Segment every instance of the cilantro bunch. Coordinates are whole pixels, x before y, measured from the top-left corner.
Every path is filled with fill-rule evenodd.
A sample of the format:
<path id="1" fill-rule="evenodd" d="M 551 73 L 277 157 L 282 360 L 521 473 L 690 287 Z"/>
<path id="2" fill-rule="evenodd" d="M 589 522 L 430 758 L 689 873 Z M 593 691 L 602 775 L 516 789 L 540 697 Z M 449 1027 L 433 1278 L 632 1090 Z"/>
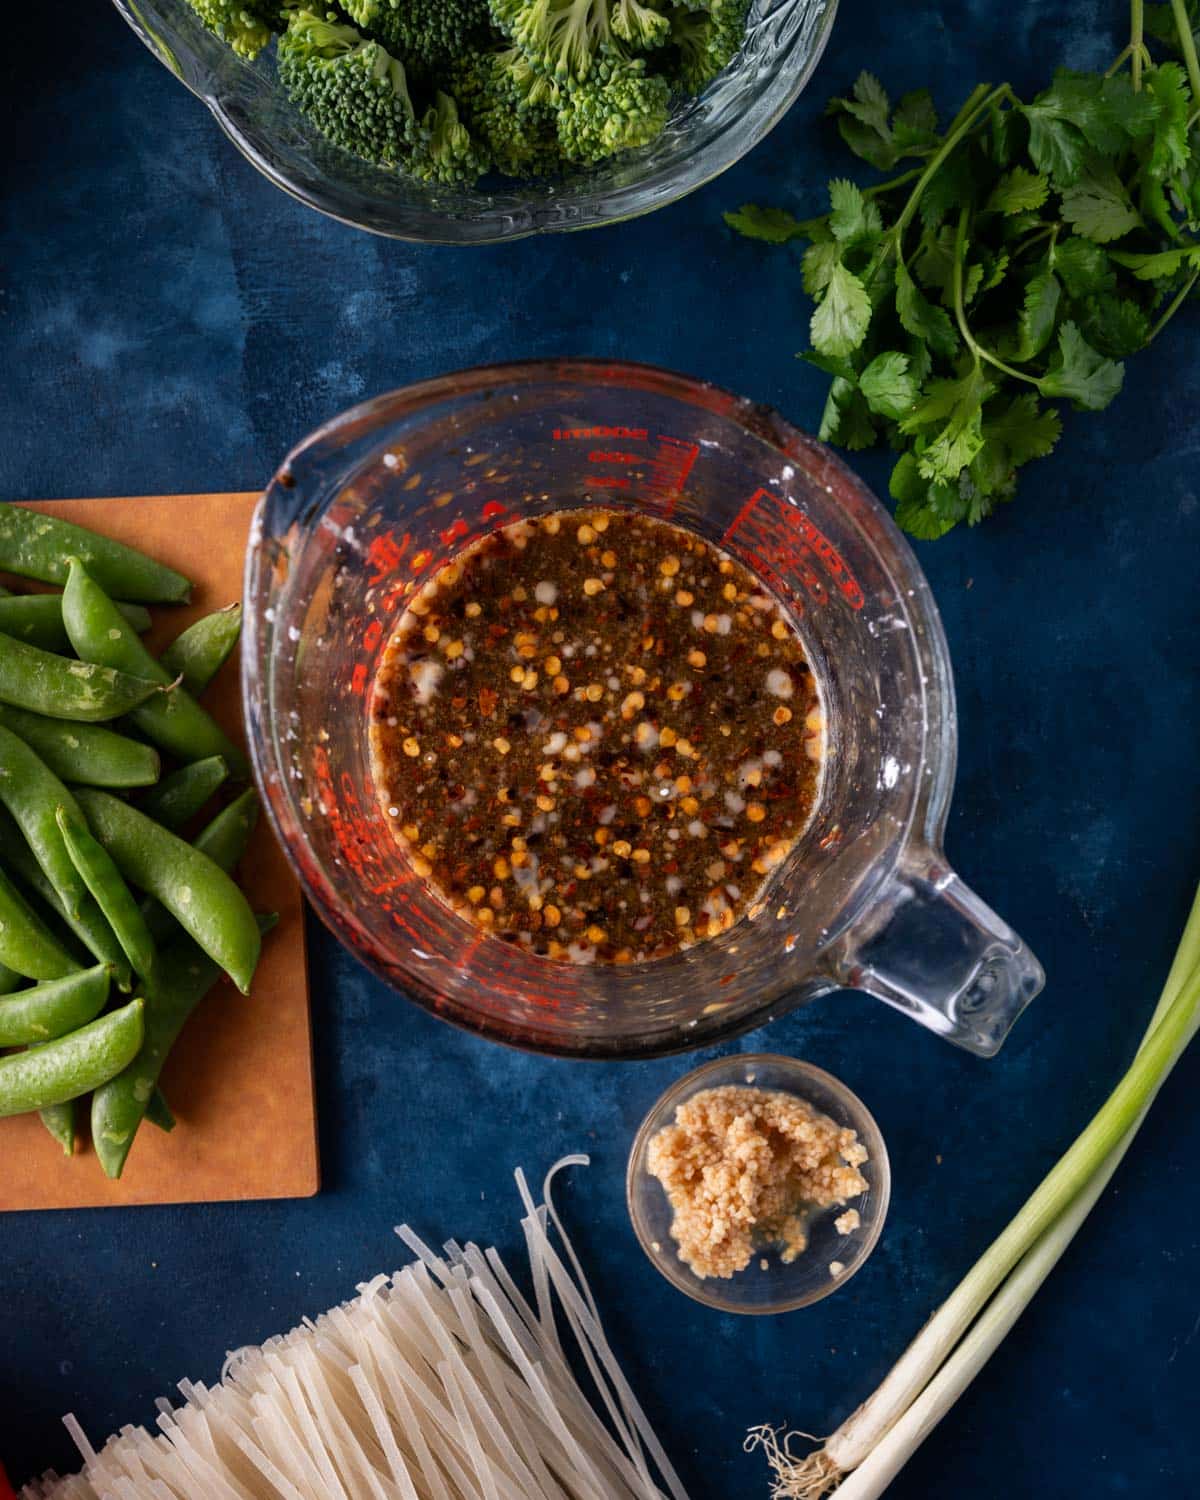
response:
<path id="1" fill-rule="evenodd" d="M 1152 340 L 1200 282 L 1200 0 L 1176 0 L 1147 8 L 1132 0 L 1130 42 L 1106 75 L 1058 70 L 1050 87 L 1024 103 L 1008 84 L 979 84 L 944 131 L 927 90 L 906 95 L 894 109 L 878 80 L 864 71 L 851 92 L 828 106 L 849 149 L 883 173 L 917 163 L 867 188 L 841 178 L 829 183 L 830 212 L 802 222 L 784 210 L 747 205 L 724 218 L 735 231 L 774 244 L 805 240 L 803 285 L 816 304 L 805 358 L 832 376 L 819 436 L 857 450 L 885 440 L 899 455 L 889 480 L 899 525 L 918 538 L 937 538 L 962 521 L 975 525 L 1015 493 L 1019 468 L 1053 449 L 1061 432 L 1060 402 L 1088 412 L 1106 408 L 1123 387 L 1124 361 Z M 1156 62 L 1147 48 L 1147 34 L 1180 56 Z"/>

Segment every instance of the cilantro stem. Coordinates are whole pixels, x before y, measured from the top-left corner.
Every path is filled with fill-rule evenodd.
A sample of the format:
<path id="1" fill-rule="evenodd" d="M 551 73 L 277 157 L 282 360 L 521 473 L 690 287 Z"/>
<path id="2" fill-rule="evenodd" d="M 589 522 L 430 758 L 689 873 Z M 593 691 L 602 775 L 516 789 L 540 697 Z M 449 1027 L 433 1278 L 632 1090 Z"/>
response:
<path id="1" fill-rule="evenodd" d="M 891 253 L 898 253 L 904 235 L 916 212 L 924 190 L 946 160 L 975 126 L 986 109 L 1002 98 L 1013 97 L 1010 85 L 1005 82 L 994 89 L 987 83 L 980 83 L 975 88 L 951 123 L 941 145 L 923 168 L 914 170 L 919 173 L 916 183 L 904 206 L 880 247 L 876 249 L 862 277 L 865 286 L 870 287 L 880 267 Z"/>
<path id="2" fill-rule="evenodd" d="M 1200 105 L 1200 62 L 1184 0 L 1170 0 L 1181 49 L 1187 69 L 1192 95 L 1193 105 Z"/>
<path id="3" fill-rule="evenodd" d="M 1200 267 L 1197 268 L 1176 295 L 1148 334 L 1145 343 L 1150 344 L 1186 299 L 1200 278 Z"/>
<path id="4" fill-rule="evenodd" d="M 882 183 L 876 184 L 863 190 L 863 198 L 870 198 L 893 190 L 918 177 L 923 169 L 919 167 L 915 167 L 902 174 Z"/>
<path id="5" fill-rule="evenodd" d="M 978 343 L 971 331 L 967 322 L 965 309 L 963 275 L 967 249 L 967 228 L 969 208 L 964 206 L 960 213 L 956 232 L 953 277 L 954 310 L 957 323 L 964 342 L 971 352 L 977 368 L 981 359 L 996 368 L 1015 378 L 1035 385 L 1039 383 L 1037 379 L 1005 363 Z"/>
<path id="6" fill-rule="evenodd" d="M 1057 234 L 1062 227 L 1060 221 L 1042 225 L 1016 244 L 1009 253 L 1014 260 L 1043 238 Z"/>
<path id="7" fill-rule="evenodd" d="M 920 199 L 929 182 L 978 120 L 983 111 L 990 105 L 1011 92 L 1008 83 L 1002 84 L 993 90 L 987 83 L 980 83 L 973 91 L 952 124 L 941 146 L 925 166 L 909 198 L 890 233 L 891 238 L 897 245 L 903 236 L 918 208 Z"/>
<path id="8" fill-rule="evenodd" d="M 1144 0 L 1131 0 L 1130 9 L 1130 41 L 1129 48 L 1131 57 L 1132 85 L 1134 92 L 1140 91 L 1142 84 L 1142 73 L 1145 54 L 1144 37 Z"/>
<path id="9" fill-rule="evenodd" d="M 1130 59 L 1133 49 L 1132 44 L 1128 44 L 1117 56 L 1109 67 L 1105 72 L 1104 77 L 1109 78 L 1119 71 L 1126 61 Z"/>

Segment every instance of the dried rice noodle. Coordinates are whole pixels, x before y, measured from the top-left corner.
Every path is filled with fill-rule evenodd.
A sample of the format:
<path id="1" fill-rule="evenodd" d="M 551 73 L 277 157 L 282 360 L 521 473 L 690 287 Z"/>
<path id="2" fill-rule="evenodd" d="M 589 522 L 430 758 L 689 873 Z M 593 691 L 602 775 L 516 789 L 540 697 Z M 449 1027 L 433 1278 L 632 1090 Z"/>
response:
<path id="1" fill-rule="evenodd" d="M 532 1302 L 521 1293 L 496 1251 L 450 1241 L 439 1255 L 405 1225 L 396 1231 L 417 1259 L 400 1271 L 361 1284 L 354 1299 L 258 1347 L 240 1348 L 227 1357 L 217 1386 L 180 1381 L 181 1405 L 158 1402 L 157 1433 L 126 1426 L 96 1453 L 73 1416 L 65 1420 L 85 1463 L 81 1474 L 63 1478 L 51 1472 L 25 1486 L 19 1500 L 669 1500 L 688 1499 L 620 1368 L 603 1332 L 594 1298 L 551 1199 L 552 1180 L 561 1167 L 589 1162 L 587 1156 L 569 1156 L 552 1166 L 539 1203 L 534 1201 L 523 1173 L 516 1173 L 531 1274 Z M 580 1386 L 564 1339 L 568 1333 L 594 1394 Z"/>

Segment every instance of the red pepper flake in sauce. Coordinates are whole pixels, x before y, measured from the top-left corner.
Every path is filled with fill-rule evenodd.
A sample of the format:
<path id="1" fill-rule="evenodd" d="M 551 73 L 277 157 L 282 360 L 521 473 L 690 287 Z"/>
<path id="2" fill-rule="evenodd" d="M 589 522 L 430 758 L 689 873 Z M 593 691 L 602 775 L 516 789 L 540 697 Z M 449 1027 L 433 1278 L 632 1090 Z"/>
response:
<path id="1" fill-rule="evenodd" d="M 816 798 L 823 743 L 822 709 L 800 639 L 788 618 L 745 567 L 706 541 L 665 522 L 628 512 L 574 511 L 516 523 L 493 533 L 437 573 L 411 601 L 385 653 L 372 704 L 372 749 L 383 812 L 422 880 L 453 908 L 488 931 L 546 957 L 579 962 L 630 962 L 668 955 L 729 929 L 750 908 L 805 826 Z"/>

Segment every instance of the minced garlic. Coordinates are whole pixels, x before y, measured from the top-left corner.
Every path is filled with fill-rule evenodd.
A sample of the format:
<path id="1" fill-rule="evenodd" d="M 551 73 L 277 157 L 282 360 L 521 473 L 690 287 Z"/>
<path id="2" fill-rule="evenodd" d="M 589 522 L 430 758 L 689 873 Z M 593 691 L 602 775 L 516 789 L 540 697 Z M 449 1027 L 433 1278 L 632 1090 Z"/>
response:
<path id="1" fill-rule="evenodd" d="M 756 1250 L 767 1244 L 780 1246 L 782 1261 L 789 1263 L 807 1248 L 807 1219 L 811 1210 L 841 1205 L 865 1192 L 868 1185 L 859 1168 L 868 1155 L 853 1129 L 844 1128 L 793 1094 L 730 1084 L 701 1091 L 677 1107 L 674 1123 L 659 1130 L 648 1146 L 648 1171 L 662 1183 L 673 1211 L 671 1234 L 679 1248 L 679 1256 L 699 1278 L 729 1278 L 746 1267 Z"/>

